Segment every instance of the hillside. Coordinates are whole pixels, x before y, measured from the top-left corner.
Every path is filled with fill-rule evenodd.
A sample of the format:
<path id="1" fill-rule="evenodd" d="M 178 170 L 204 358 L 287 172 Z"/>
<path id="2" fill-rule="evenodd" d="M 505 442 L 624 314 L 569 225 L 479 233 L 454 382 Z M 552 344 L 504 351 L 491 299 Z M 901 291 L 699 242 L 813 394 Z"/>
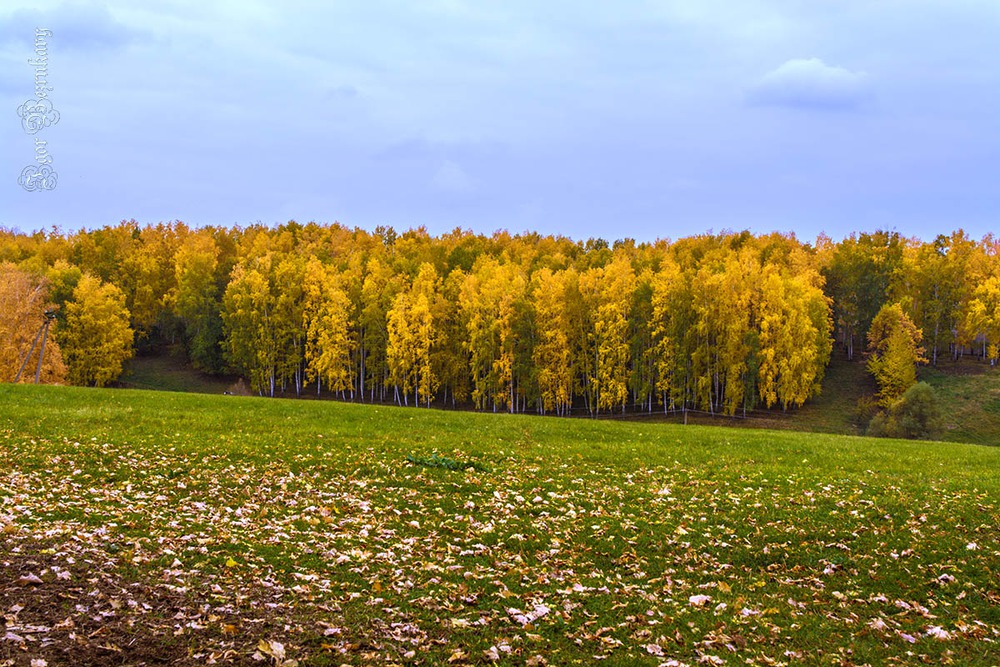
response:
<path id="1" fill-rule="evenodd" d="M 956 362 L 942 362 L 937 369 L 928 367 L 920 370 L 920 378 L 932 385 L 938 393 L 945 418 L 945 427 L 948 438 L 952 440 L 990 445 L 1000 445 L 1000 369 L 975 361 L 964 360 Z"/>
<path id="2" fill-rule="evenodd" d="M 856 417 L 858 399 L 876 393 L 876 386 L 861 360 L 850 361 L 838 350 L 826 371 L 820 395 L 799 408 L 784 412 L 779 409 L 754 411 L 749 417 L 728 418 L 689 414 L 689 422 L 704 425 L 790 430 L 848 435 L 863 435 Z M 937 391 L 945 418 L 945 427 L 941 437 L 950 441 L 992 445 L 1000 444 L 1000 370 L 980 361 L 967 359 L 956 362 L 941 360 L 937 369 L 926 365 L 920 368 L 919 378 L 931 384 Z M 220 394 L 233 389 L 235 378 L 210 376 L 193 370 L 180 355 L 162 354 L 137 356 L 120 383 L 123 387 L 156 390 Z M 627 420 L 679 422 L 681 417 L 627 415 Z M 302 398 L 315 398 L 313 391 L 306 391 Z M 337 398 L 324 392 L 323 398 Z"/>
<path id="3" fill-rule="evenodd" d="M 2 385 L 0 389 L 0 454 L 8 465 L 0 475 L 0 603 L 6 612 L 9 654 L 17 667 L 39 658 L 49 663 L 128 664 L 442 664 L 761 664 L 794 663 L 884 664 L 913 660 L 993 665 L 1000 631 L 1000 600 L 995 595 L 1000 450 L 959 444 L 878 440 L 822 434 L 480 414 L 193 394 Z"/>

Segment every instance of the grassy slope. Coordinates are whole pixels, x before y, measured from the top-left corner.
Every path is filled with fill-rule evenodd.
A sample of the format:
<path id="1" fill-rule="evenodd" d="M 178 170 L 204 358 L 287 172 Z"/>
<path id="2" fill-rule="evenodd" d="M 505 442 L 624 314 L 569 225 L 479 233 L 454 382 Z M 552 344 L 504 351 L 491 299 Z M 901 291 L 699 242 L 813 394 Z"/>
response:
<path id="1" fill-rule="evenodd" d="M 945 417 L 944 439 L 977 444 L 1000 445 L 1000 369 L 992 369 L 979 361 L 942 362 L 937 369 L 922 366 L 919 377 L 933 385 L 938 393 Z M 863 361 L 848 362 L 842 354 L 837 354 L 826 372 L 821 395 L 800 408 L 786 413 L 776 410 L 769 415 L 760 412 L 754 417 L 744 420 L 691 415 L 690 422 L 705 425 L 728 425 L 764 429 L 791 430 L 848 435 L 859 435 L 853 416 L 859 397 L 876 393 L 875 383 L 867 372 Z M 199 373 L 186 366 L 181 358 L 165 355 L 139 357 L 133 361 L 131 371 L 122 379 L 125 386 L 142 389 L 219 394 L 232 387 L 233 378 L 221 379 Z M 312 398 L 312 392 L 307 392 L 303 397 Z M 676 416 L 668 421 L 680 421 Z"/>
<path id="2" fill-rule="evenodd" d="M 826 371 L 821 394 L 794 412 L 788 421 L 797 429 L 829 433 L 850 434 L 857 434 L 857 428 L 852 419 L 859 398 L 864 395 L 873 395 L 878 389 L 873 379 L 867 372 L 863 361 L 848 362 L 845 356 L 836 357 Z"/>
<path id="3" fill-rule="evenodd" d="M 131 582 L 175 586 L 194 609 L 211 608 L 199 631 L 156 641 L 184 642 L 190 656 L 210 646 L 246 659 L 261 640 L 281 639 L 291 656 L 311 664 L 483 662 L 498 654 L 501 664 L 521 664 L 539 654 L 555 664 L 588 664 L 601 655 L 611 664 L 661 664 L 670 656 L 692 664 L 717 658 L 728 664 L 771 664 L 801 657 L 806 663 L 881 664 L 918 655 L 965 664 L 994 664 L 1000 632 L 1000 600 L 995 591 L 1000 546 L 995 528 L 1000 517 L 1000 450 L 956 444 L 899 442 L 817 434 L 454 413 L 310 402 L 7 385 L 0 387 L 0 454 L 11 466 L 0 477 L 0 518 L 20 527 L 10 549 L 43 543 L 59 553 L 90 549 L 77 562 L 101 562 Z M 488 472 L 462 472 L 412 466 L 404 458 L 434 453 L 487 466 Z M 253 616 L 269 609 L 290 620 L 277 624 Z M 699 607 L 690 600 L 700 594 L 712 598 Z M 545 614 L 522 625 L 531 611 Z"/>
<path id="4" fill-rule="evenodd" d="M 169 354 L 143 355 L 133 359 L 127 372 L 121 377 L 121 384 L 131 388 L 178 392 L 189 392 L 215 394 L 221 394 L 233 384 L 233 379 L 213 376 L 196 371 L 188 365 L 181 355 Z"/>
<path id="5" fill-rule="evenodd" d="M 960 441 L 1000 446 L 1000 369 L 991 368 L 978 361 L 961 361 L 956 363 L 942 361 L 937 369 L 928 367 L 920 369 L 920 378 L 933 386 L 938 394 L 944 416 L 945 430 L 949 438 Z"/>
<path id="6" fill-rule="evenodd" d="M 931 384 L 937 393 L 944 420 L 943 438 L 952 441 L 988 445 L 1000 445 L 1000 369 L 992 368 L 980 361 L 967 359 L 957 362 L 942 360 L 937 368 L 923 366 L 918 369 L 918 378 Z M 737 426 L 851 435 L 859 435 L 858 427 L 853 418 L 859 397 L 875 395 L 877 388 L 863 361 L 848 362 L 843 356 L 835 358 L 827 370 L 821 394 L 796 410 L 729 422 Z M 725 419 L 709 420 L 701 418 L 701 423 L 725 424 Z"/>

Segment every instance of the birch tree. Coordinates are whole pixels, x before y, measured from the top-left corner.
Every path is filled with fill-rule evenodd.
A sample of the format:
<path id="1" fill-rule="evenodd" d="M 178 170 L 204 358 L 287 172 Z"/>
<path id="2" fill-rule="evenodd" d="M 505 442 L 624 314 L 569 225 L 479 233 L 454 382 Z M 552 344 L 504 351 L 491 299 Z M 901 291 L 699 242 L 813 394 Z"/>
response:
<path id="1" fill-rule="evenodd" d="M 125 296 L 120 289 L 89 274 L 84 274 L 74 290 L 72 300 L 66 304 L 66 323 L 59 336 L 59 341 L 68 369 L 68 376 L 71 384 L 102 387 L 121 376 L 125 362 L 133 357 L 134 334 L 129 324 L 130 318 L 125 303 Z"/>

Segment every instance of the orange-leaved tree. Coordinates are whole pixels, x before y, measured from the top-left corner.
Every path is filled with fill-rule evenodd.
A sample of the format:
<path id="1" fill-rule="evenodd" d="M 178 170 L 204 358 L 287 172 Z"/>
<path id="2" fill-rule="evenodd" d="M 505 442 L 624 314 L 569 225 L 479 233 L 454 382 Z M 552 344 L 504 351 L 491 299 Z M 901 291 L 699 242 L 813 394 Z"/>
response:
<path id="1" fill-rule="evenodd" d="M 0 268 L 0 381 L 11 383 L 22 369 L 21 382 L 33 382 L 37 374 L 41 383 L 60 383 L 65 381 L 66 371 L 58 343 L 54 339 L 54 327 L 50 324 L 46 332 L 46 313 L 51 311 L 52 306 L 48 303 L 48 289 L 46 281 L 18 268 L 10 263 L 1 263 Z M 44 354 L 39 372 L 39 357 L 44 342 Z"/>

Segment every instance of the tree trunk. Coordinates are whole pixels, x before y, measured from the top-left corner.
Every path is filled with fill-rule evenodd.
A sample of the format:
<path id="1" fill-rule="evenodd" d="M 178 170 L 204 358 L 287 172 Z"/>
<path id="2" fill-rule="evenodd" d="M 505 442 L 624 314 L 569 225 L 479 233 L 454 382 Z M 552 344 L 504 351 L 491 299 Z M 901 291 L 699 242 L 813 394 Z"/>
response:
<path id="1" fill-rule="evenodd" d="M 359 352 L 360 359 L 359 362 L 360 367 L 359 380 L 360 395 L 362 400 L 364 400 L 365 384 L 364 386 L 365 378 L 365 353 L 364 346 L 362 345 Z"/>

